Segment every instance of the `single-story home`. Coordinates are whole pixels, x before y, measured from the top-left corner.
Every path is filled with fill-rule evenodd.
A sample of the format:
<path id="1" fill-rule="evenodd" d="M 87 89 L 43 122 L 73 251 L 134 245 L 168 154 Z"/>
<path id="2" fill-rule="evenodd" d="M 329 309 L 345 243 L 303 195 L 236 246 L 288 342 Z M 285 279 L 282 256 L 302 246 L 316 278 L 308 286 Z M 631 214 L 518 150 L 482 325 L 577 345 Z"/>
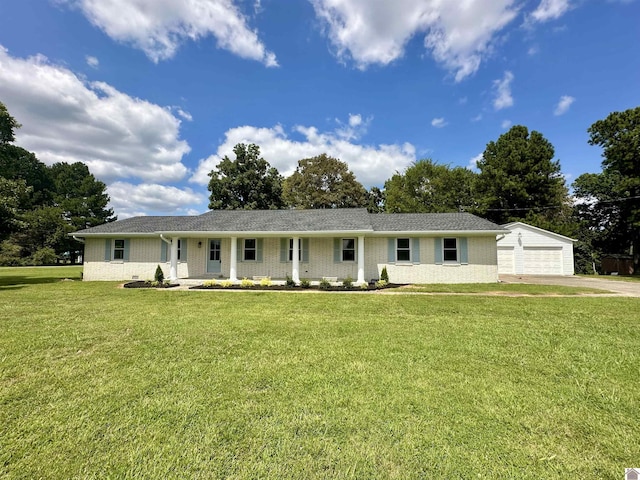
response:
<path id="1" fill-rule="evenodd" d="M 553 232 L 520 222 L 513 222 L 501 226 L 512 233 L 498 239 L 497 245 L 498 253 L 498 269 L 500 274 L 562 275 L 574 275 L 574 264 L 573 245 L 576 240 Z"/>
<path id="2" fill-rule="evenodd" d="M 358 285 L 379 277 L 385 266 L 391 283 L 486 283 L 498 281 L 496 236 L 508 234 L 508 230 L 482 218 L 466 213 L 418 214 L 369 214 L 365 208 L 351 209 L 297 210 L 217 210 L 194 216 L 140 216 L 108 223 L 70 234 L 85 243 L 84 280 L 108 280 L 153 279 L 157 264 L 161 265 L 167 277 L 174 281 L 181 279 L 225 278 L 234 281 L 244 278 L 265 277 L 284 279 L 288 276 L 298 283 L 302 279 L 316 281 L 325 278 L 339 281 L 349 277 Z"/>

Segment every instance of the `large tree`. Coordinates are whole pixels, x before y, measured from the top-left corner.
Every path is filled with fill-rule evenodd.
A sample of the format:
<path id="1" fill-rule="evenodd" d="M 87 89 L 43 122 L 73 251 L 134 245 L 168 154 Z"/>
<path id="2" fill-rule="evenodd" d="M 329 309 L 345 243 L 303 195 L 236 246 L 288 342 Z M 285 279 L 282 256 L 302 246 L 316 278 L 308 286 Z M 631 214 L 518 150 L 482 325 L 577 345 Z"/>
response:
<path id="1" fill-rule="evenodd" d="M 416 162 L 405 170 L 404 173 L 397 173 L 385 182 L 385 203 L 386 211 L 390 213 L 435 213 L 454 212 L 466 210 L 473 210 L 475 206 L 474 187 L 476 174 L 466 168 L 460 167 L 449 168 L 449 166 L 436 163 L 429 159 L 424 159 Z"/>
<path id="2" fill-rule="evenodd" d="M 214 170 L 209 173 L 210 179 L 208 187 L 210 194 L 209 209 L 277 209 L 282 207 L 282 175 L 264 159 L 260 157 L 260 147 L 254 144 L 247 145 L 240 143 L 235 146 L 233 150 L 236 156 L 236 160 L 231 160 L 226 156 L 221 160 Z"/>
<path id="3" fill-rule="evenodd" d="M 596 121 L 587 131 L 590 135 L 589 143 L 603 148 L 602 174 L 600 178 L 591 182 L 594 188 L 582 188 L 590 196 L 594 212 L 599 212 L 598 217 L 607 217 L 605 228 L 613 232 L 609 247 L 617 250 L 610 253 L 632 252 L 634 261 L 634 270 L 640 273 L 640 106 L 621 112 L 613 112 L 603 120 Z M 578 180 L 584 183 L 588 180 L 581 176 Z M 598 226 L 594 224 L 594 228 L 602 228 L 602 224 Z M 603 183 L 606 188 L 600 188 Z"/>
<path id="4" fill-rule="evenodd" d="M 295 172 L 285 180 L 283 187 L 283 198 L 287 206 L 295 208 L 307 209 L 367 207 L 369 198 L 366 190 L 356 179 L 354 173 L 349 170 L 347 163 L 324 154 L 300 160 Z"/>
<path id="5" fill-rule="evenodd" d="M 555 152 L 552 144 L 537 131 L 528 131 L 527 127 L 518 125 L 513 127 L 494 141 L 488 143 L 481 159 L 477 165 L 480 171 L 477 184 L 478 197 L 481 203 L 478 211 L 487 218 L 497 223 L 521 220 L 562 233 L 558 230 L 566 231 L 566 223 L 570 216 L 570 205 L 568 193 L 558 160 L 553 160 Z"/>

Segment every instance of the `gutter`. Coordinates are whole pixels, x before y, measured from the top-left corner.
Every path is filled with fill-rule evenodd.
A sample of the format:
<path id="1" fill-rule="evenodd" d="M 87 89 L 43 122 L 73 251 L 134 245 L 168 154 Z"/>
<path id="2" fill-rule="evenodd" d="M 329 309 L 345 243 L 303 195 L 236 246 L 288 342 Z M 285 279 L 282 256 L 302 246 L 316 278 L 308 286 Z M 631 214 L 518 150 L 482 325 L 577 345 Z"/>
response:
<path id="1" fill-rule="evenodd" d="M 168 244 L 169 245 L 173 244 L 172 243 L 171 241 L 166 239 L 163 234 L 160 234 L 160 236 L 161 240 Z"/>
<path id="2" fill-rule="evenodd" d="M 72 235 L 72 238 L 80 243 L 84 244 L 85 242 L 85 240 L 76 236 L 77 235 Z"/>

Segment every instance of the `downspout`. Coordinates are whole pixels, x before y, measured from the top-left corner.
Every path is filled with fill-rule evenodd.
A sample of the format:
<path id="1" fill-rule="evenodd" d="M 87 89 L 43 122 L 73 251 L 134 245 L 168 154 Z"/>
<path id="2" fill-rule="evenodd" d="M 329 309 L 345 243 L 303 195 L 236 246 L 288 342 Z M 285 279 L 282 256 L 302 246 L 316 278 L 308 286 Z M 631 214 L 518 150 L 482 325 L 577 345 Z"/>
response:
<path id="1" fill-rule="evenodd" d="M 85 244 L 85 240 L 78 237 L 74 235 L 72 235 L 72 238 L 80 243 Z"/>

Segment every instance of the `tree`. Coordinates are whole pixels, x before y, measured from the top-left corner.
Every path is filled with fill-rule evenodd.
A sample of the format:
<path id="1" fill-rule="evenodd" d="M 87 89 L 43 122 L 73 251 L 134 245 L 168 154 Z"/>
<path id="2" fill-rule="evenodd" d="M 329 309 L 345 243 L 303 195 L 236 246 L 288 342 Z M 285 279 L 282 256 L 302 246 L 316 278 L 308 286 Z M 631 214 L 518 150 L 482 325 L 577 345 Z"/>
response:
<path id="1" fill-rule="evenodd" d="M 27 187 L 25 180 L 12 181 L 0 176 L 0 241 L 8 237 L 10 233 L 18 229 L 23 225 L 20 221 L 20 206 L 23 201 L 30 193 L 31 187 Z"/>
<path id="2" fill-rule="evenodd" d="M 608 228 L 615 228 L 619 239 L 614 242 L 619 253 L 626 249 L 633 254 L 634 272 L 640 272 L 640 106 L 621 112 L 613 112 L 604 119 L 596 122 L 588 129 L 589 144 L 603 147 L 603 176 L 600 180 L 609 188 L 608 192 L 592 189 L 593 197 L 596 201 L 595 210 L 605 211 L 610 217 Z M 603 193 L 609 195 L 614 198 L 607 198 Z"/>
<path id="3" fill-rule="evenodd" d="M 260 156 L 260 148 L 254 144 L 247 145 L 240 143 L 235 146 L 233 150 L 237 158 L 232 161 L 226 156 L 220 161 L 215 170 L 209 173 L 210 179 L 208 187 L 210 193 L 209 209 L 277 209 L 282 207 L 282 177 L 275 168 Z"/>
<path id="4" fill-rule="evenodd" d="M 385 192 L 379 188 L 374 186 L 367 192 L 367 209 L 369 213 L 381 213 L 385 211 Z"/>
<path id="5" fill-rule="evenodd" d="M 283 199 L 287 206 L 304 209 L 341 208 L 366 207 L 368 203 L 368 195 L 364 187 L 358 182 L 346 163 L 323 153 L 317 156 L 300 160 L 295 172 L 283 182 Z"/>
<path id="6" fill-rule="evenodd" d="M 554 161 L 554 147 L 541 133 L 534 131 L 529 132 L 526 127 L 517 125 L 499 137 L 497 141 L 488 143 L 482 158 L 477 165 L 480 171 L 477 184 L 478 198 L 480 202 L 479 213 L 498 224 L 519 220 L 559 232 L 570 217 L 570 205 L 568 193 L 561 171 L 559 161 Z"/>
<path id="7" fill-rule="evenodd" d="M 440 213 L 472 210 L 476 203 L 473 195 L 476 174 L 466 168 L 458 167 L 450 168 L 449 166 L 436 163 L 429 159 L 416 161 L 402 173 L 397 173 L 385 182 L 385 208 L 388 213 Z"/>
<path id="8" fill-rule="evenodd" d="M 15 140 L 14 135 L 14 130 L 20 128 L 21 126 L 9 113 L 5 105 L 0 101 L 0 145 L 4 145 L 12 142 Z"/>
<path id="9" fill-rule="evenodd" d="M 53 183 L 49 169 L 43 162 L 39 161 L 33 153 L 14 145 L 5 144 L 0 146 L 0 176 L 12 181 L 24 180 L 27 186 L 31 187 L 31 193 L 29 197 L 24 198 L 21 208 L 25 210 L 32 209 L 38 206 L 51 205 L 53 196 Z"/>

